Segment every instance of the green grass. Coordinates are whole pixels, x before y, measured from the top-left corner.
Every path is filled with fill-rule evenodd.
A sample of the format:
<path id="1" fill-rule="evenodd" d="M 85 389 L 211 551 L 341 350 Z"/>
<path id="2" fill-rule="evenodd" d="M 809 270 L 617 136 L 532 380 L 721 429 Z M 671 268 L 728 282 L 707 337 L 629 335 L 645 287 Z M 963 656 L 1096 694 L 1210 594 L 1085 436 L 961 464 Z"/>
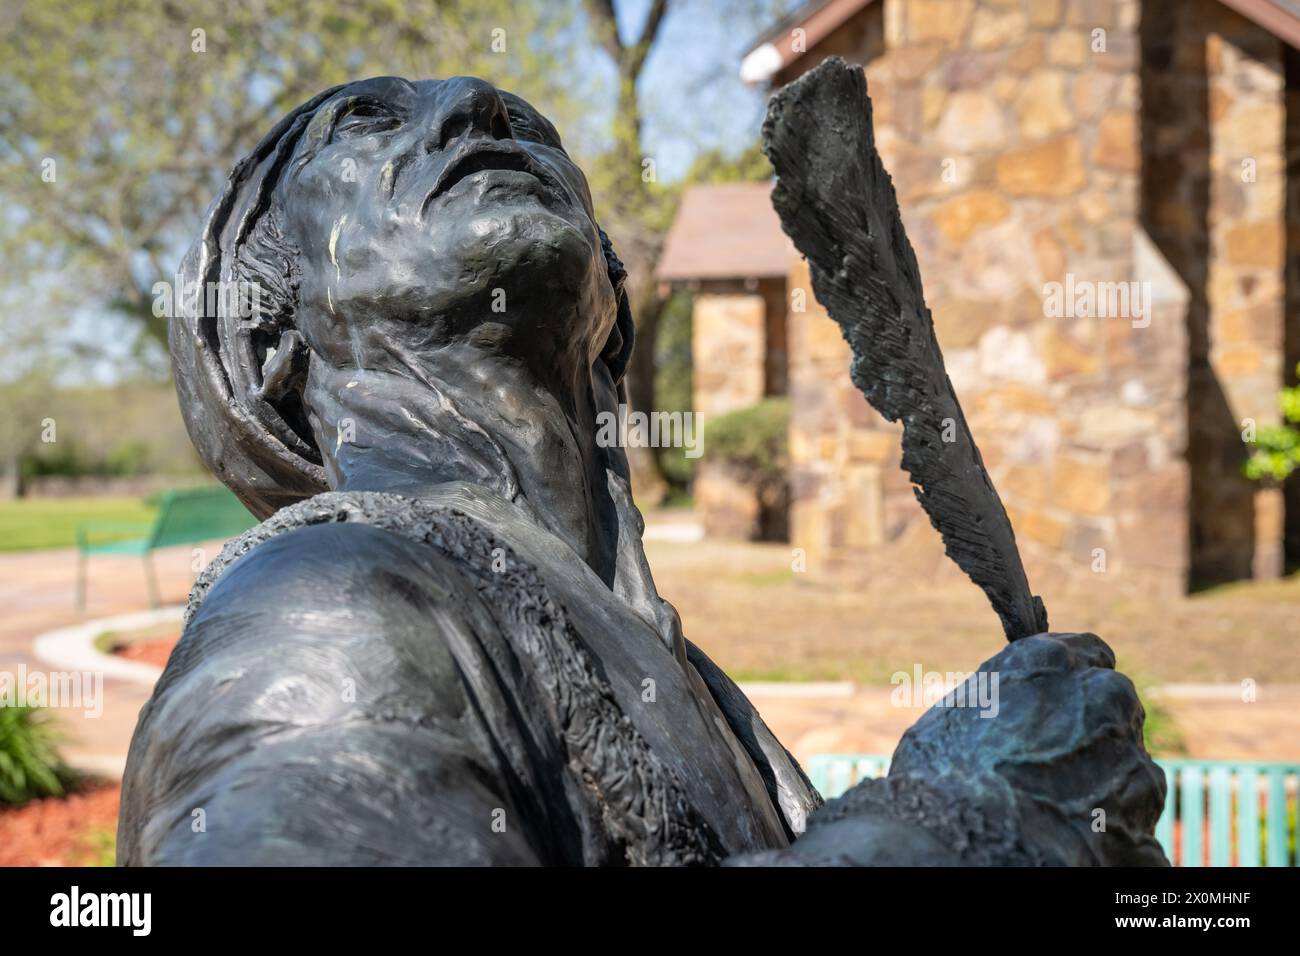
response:
<path id="1" fill-rule="evenodd" d="M 1143 697 L 1142 701 L 1145 713 L 1144 734 L 1144 741 L 1147 752 L 1156 757 L 1182 757 L 1188 755 L 1188 748 L 1185 738 L 1167 708 L 1157 701 Z"/>
<path id="2" fill-rule="evenodd" d="M 87 521 L 140 522 L 146 524 L 152 521 L 156 510 L 138 497 L 96 497 L 92 498 L 43 498 L 0 501 L 0 551 L 15 551 L 74 547 L 76 526 Z"/>
<path id="3" fill-rule="evenodd" d="M 1227 599 L 1244 603 L 1293 603 L 1300 599 L 1300 571 L 1291 568 L 1286 575 L 1276 580 L 1266 581 L 1255 581 L 1251 580 L 1209 584 L 1198 584 L 1193 587 L 1193 593 L 1197 599 Z"/>
<path id="4" fill-rule="evenodd" d="M 791 569 L 781 569 L 776 571 L 754 572 L 746 572 L 726 576 L 725 580 L 733 583 L 758 587 L 773 587 L 790 584 L 795 581 L 795 572 Z"/>
<path id="5" fill-rule="evenodd" d="M 1187 756 L 1189 751 L 1185 737 L 1169 710 L 1161 701 L 1150 696 L 1151 689 L 1159 683 L 1144 675 L 1125 670 L 1124 662 L 1117 660 L 1117 669 L 1132 680 L 1145 713 L 1143 732 L 1146 749 L 1151 756 L 1174 758 Z"/>
<path id="6" fill-rule="evenodd" d="M 81 840 L 81 858 L 78 865 L 98 867 L 114 867 L 116 863 L 116 830 L 107 828 L 88 830 Z"/>

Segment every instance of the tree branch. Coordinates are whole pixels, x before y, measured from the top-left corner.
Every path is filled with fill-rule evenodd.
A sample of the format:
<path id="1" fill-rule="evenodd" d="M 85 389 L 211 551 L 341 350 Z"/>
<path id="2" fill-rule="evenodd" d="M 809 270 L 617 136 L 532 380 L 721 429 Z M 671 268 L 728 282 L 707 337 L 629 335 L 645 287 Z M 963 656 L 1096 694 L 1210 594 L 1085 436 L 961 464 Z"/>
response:
<path id="1" fill-rule="evenodd" d="M 584 0 L 584 6 L 587 11 L 594 32 L 599 43 L 618 65 L 623 57 L 623 47 L 618 34 L 617 19 L 613 0 Z"/>

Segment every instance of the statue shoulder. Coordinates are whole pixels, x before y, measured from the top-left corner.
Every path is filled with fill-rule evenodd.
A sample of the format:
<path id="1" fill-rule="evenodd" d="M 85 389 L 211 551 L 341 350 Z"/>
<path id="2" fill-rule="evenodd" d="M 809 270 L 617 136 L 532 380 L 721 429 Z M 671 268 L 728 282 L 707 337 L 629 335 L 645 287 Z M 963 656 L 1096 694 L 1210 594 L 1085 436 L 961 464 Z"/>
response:
<path id="1" fill-rule="evenodd" d="M 226 544 L 218 556 L 202 570 L 191 592 L 186 615 L 187 622 L 196 617 L 209 596 L 237 566 L 255 561 L 259 569 L 276 574 L 279 581 L 294 577 L 293 560 L 307 557 L 311 549 L 329 548 L 324 556 L 336 565 L 338 574 L 347 571 L 352 577 L 365 570 L 376 549 L 403 550 L 413 554 L 430 553 L 429 540 L 442 537 L 441 528 L 458 519 L 462 524 L 470 520 L 445 508 L 393 494 L 374 492 L 327 492 L 286 507 Z M 291 567 L 281 568 L 275 558 L 289 558 Z M 367 540 L 373 547 L 360 544 Z"/>
<path id="2" fill-rule="evenodd" d="M 224 570 L 191 613 L 167 674 L 213 658 L 257 655 L 263 668 L 289 667 L 317 671 L 354 672 L 357 659 L 390 659 L 412 644 L 423 648 L 419 661 L 434 666 L 433 644 L 471 618 L 488 627 L 488 617 L 474 587 L 468 563 L 428 545 L 381 528 L 351 523 L 326 523 L 299 527 L 259 542 Z M 440 663 L 455 670 L 449 657 Z"/>
<path id="3" fill-rule="evenodd" d="M 330 522 L 294 528 L 256 542 L 219 575 L 192 616 L 136 727 L 124 792 L 119 844 L 124 862 L 245 863 L 535 862 L 527 833 L 503 842 L 491 828 L 494 812 L 525 820 L 532 811 L 511 803 L 508 771 L 482 742 L 511 729 L 506 687 L 498 685 L 477 641 L 502 641 L 500 631 L 475 587 L 470 563 L 430 545 L 366 523 Z M 222 823 L 221 833 L 196 840 L 189 825 L 193 806 Z M 344 827 L 361 828 L 365 850 L 359 853 L 336 839 Z M 474 707 L 466 680 L 491 685 L 488 705 Z M 472 834 L 456 822 L 466 819 L 479 826 Z"/>
<path id="4" fill-rule="evenodd" d="M 358 609 L 370 605 L 387 606 L 394 597 L 410 596 L 411 584 L 425 577 L 438 579 L 444 586 L 454 586 L 455 579 L 463 576 L 460 562 L 433 547 L 390 530 L 361 523 L 336 522 L 304 525 L 254 543 L 247 551 L 222 569 L 192 608 L 188 620 L 199 621 L 218 607 L 234 601 L 247 608 L 249 600 L 257 600 L 258 606 L 290 617 L 341 605 Z"/>
<path id="5" fill-rule="evenodd" d="M 510 642 L 482 593 L 480 528 L 447 513 L 423 516 L 386 511 L 372 521 L 333 502 L 263 525 L 230 546 L 197 591 L 183 634 L 136 727 L 123 790 L 119 845 L 122 862 L 328 864 L 537 862 L 533 833 L 518 825 L 506 841 L 492 828 L 496 813 L 517 821 L 536 817 L 536 808 L 515 803 L 509 781 L 518 774 L 486 740 L 512 740 L 511 753 L 525 753 L 514 686 L 495 666 L 488 648 L 504 655 Z M 222 825 L 197 840 L 191 831 L 190 813 L 197 806 Z M 336 839 L 340 818 L 364 835 L 362 850 Z"/>

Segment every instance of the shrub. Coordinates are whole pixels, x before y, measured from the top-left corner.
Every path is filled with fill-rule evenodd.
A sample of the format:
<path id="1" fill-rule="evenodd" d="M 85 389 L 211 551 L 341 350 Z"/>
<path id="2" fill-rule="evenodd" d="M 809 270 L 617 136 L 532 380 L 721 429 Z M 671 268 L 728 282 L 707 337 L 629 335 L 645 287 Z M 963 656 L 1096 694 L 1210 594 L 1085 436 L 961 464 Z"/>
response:
<path id="1" fill-rule="evenodd" d="M 740 478 L 757 486 L 782 485 L 786 482 L 789 468 L 788 431 L 790 416 L 790 400 L 784 397 L 774 397 L 706 422 L 704 436 L 704 453 L 712 460 L 723 462 L 732 468 Z"/>
<path id="2" fill-rule="evenodd" d="M 149 473 L 153 465 L 153 449 L 147 442 L 135 440 L 121 442 L 114 446 L 109 452 L 103 464 L 103 470 L 110 475 L 131 477 Z"/>
<path id="3" fill-rule="evenodd" d="M 38 797 L 63 795 L 67 770 L 56 751 L 57 734 L 49 723 L 47 713 L 31 706 L 0 706 L 0 804 L 16 805 Z"/>
<path id="4" fill-rule="evenodd" d="M 73 441 L 66 440 L 41 447 L 38 452 L 22 459 L 23 474 L 26 478 L 54 476 L 77 477 L 94 474 L 97 466 Z"/>
<path id="5" fill-rule="evenodd" d="M 148 473 L 154 469 L 155 450 L 149 443 L 137 440 L 118 442 L 102 457 L 64 437 L 56 443 L 41 446 L 23 461 L 24 478 L 56 476 L 75 478 L 88 476 L 107 477 L 131 477 Z"/>
<path id="6" fill-rule="evenodd" d="M 1300 430 L 1293 426 L 1300 425 L 1300 386 L 1281 389 L 1279 396 L 1279 407 L 1287 424 L 1259 427 L 1253 441 L 1245 441 L 1252 454 L 1241 467 L 1245 476 L 1253 480 L 1284 481 L 1300 464 Z M 1296 373 L 1300 376 L 1300 365 Z"/>
<path id="7" fill-rule="evenodd" d="M 682 290 L 673 294 L 665 304 L 660 314 L 655 344 L 655 393 L 656 411 L 673 412 L 689 412 L 693 405 L 692 309 L 693 296 L 689 291 Z M 694 473 L 695 460 L 686 456 L 686 449 L 679 447 L 661 447 L 657 452 L 660 468 L 670 487 L 669 495 L 678 499 L 689 485 Z"/>

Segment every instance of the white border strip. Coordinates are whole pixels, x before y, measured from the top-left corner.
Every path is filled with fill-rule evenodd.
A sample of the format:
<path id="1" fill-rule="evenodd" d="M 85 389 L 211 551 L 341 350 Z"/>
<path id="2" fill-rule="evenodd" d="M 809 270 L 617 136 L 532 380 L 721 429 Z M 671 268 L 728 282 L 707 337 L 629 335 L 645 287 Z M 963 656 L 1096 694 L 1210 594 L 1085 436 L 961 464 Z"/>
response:
<path id="1" fill-rule="evenodd" d="M 84 671 L 102 673 L 104 677 L 152 686 L 162 674 L 162 668 L 142 662 L 126 660 L 118 656 L 102 652 L 94 646 L 95 639 L 106 631 L 137 630 L 160 623 L 183 620 L 184 606 L 174 606 L 93 620 L 82 624 L 43 633 L 34 638 L 33 653 L 37 659 L 50 667 L 68 671 Z"/>

